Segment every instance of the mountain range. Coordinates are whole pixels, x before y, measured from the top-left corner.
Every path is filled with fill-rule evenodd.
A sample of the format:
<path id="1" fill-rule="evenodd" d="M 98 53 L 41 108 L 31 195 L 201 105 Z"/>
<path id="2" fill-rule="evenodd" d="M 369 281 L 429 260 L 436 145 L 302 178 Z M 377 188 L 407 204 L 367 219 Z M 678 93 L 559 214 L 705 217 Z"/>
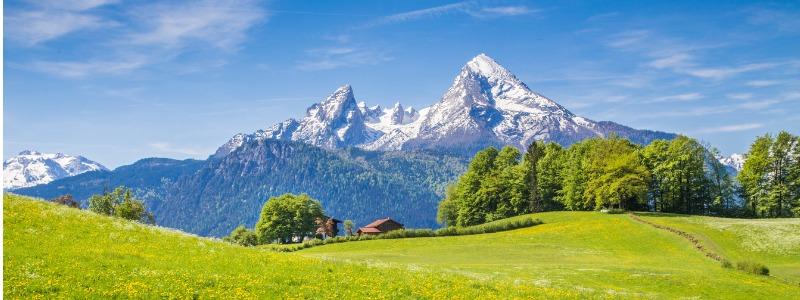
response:
<path id="1" fill-rule="evenodd" d="M 352 87 L 348 85 L 342 86 L 321 102 L 310 106 L 301 120 L 290 119 L 250 134 L 237 134 L 217 150 L 214 156 L 223 157 L 247 141 L 268 139 L 298 141 L 329 149 L 338 149 L 352 147 L 377 151 L 398 151 L 429 150 L 453 154 L 470 154 L 485 147 L 510 145 L 523 149 L 534 140 L 553 141 L 565 146 L 590 137 L 599 137 L 616 134 L 641 144 L 646 144 L 655 139 L 672 139 L 675 134 L 646 130 L 638 130 L 609 121 L 597 122 L 574 114 L 554 101 L 533 91 L 513 74 L 487 55 L 480 54 L 468 62 L 460 71 L 451 85 L 439 101 L 431 106 L 417 110 L 411 107 L 404 109 L 400 102 L 387 109 L 377 106 L 368 107 L 364 102 L 357 102 Z"/>
<path id="2" fill-rule="evenodd" d="M 16 156 L 10 158 L 4 161 L 3 168 L 3 189 L 8 190 L 48 183 L 58 179 L 81 174 L 85 172 L 108 169 L 102 165 L 81 156 L 73 156 L 60 153 L 43 153 L 35 151 L 26 150 L 21 152 Z"/>
<path id="3" fill-rule="evenodd" d="M 269 197 L 286 193 L 306 193 L 321 201 L 327 213 L 339 219 L 351 219 L 357 224 L 365 224 L 377 218 L 391 217 L 410 227 L 434 227 L 437 202 L 441 199 L 446 185 L 464 171 L 470 157 L 483 147 L 511 145 L 523 149 L 534 140 L 552 141 L 566 146 L 586 138 L 617 134 L 641 145 L 656 139 L 673 139 L 675 134 L 635 129 L 607 121 L 594 121 L 574 114 L 554 101 L 533 91 L 515 76 L 488 56 L 480 54 L 466 64 L 438 102 L 428 107 L 417 109 L 399 104 L 386 108 L 357 101 L 351 85 L 342 86 L 321 102 L 311 105 L 302 119 L 290 119 L 250 134 L 236 134 L 206 160 L 178 160 L 150 158 L 110 171 L 90 172 L 15 191 L 22 194 L 48 198 L 71 192 L 85 207 L 89 195 L 120 185 L 130 186 L 155 214 L 157 224 L 203 235 L 222 236 L 239 224 L 254 226 L 261 206 Z"/>

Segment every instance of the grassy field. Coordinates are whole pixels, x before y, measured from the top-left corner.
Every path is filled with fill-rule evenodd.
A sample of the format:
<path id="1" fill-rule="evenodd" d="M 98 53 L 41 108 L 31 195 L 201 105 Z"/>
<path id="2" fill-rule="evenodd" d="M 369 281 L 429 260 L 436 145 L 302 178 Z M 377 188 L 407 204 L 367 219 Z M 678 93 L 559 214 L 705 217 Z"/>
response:
<path id="1" fill-rule="evenodd" d="M 724 268 L 698 251 L 686 240 L 671 233 L 632 220 L 626 214 L 614 215 L 591 212 L 548 212 L 534 215 L 545 223 L 529 228 L 499 233 L 472 236 L 370 241 L 328 245 L 300 251 L 304 255 L 337 261 L 356 262 L 367 262 L 378 265 L 401 266 L 467 276 L 483 280 L 500 280 L 526 285 L 554 288 L 570 292 L 591 292 L 622 297 L 661 298 L 748 299 L 800 299 L 800 288 L 797 281 L 791 282 L 778 277 L 764 277 Z M 798 265 L 800 258 L 795 252 L 788 251 L 762 261 L 775 269 L 778 261 L 788 268 Z M 777 239 L 796 240 L 800 232 L 796 230 Z M 751 237 L 757 245 L 762 237 L 756 235 Z M 773 221 L 782 224 L 796 222 L 789 220 Z M 776 271 L 779 277 L 786 273 Z M 729 244 L 718 244 L 723 248 Z"/>
<path id="2" fill-rule="evenodd" d="M 651 222 L 668 226 L 688 232 L 700 239 L 705 245 L 733 262 L 752 260 L 769 266 L 771 275 L 796 284 L 800 284 L 800 219 L 737 219 L 661 214 L 640 214 L 641 217 Z"/>
<path id="3" fill-rule="evenodd" d="M 694 249 L 689 242 L 668 232 L 632 220 L 626 215 L 612 215 L 590 212 L 559 212 L 536 214 L 545 224 L 523 229 L 497 233 L 465 236 L 365 241 L 320 246 L 293 253 L 275 253 L 259 248 L 244 248 L 171 230 L 137 224 L 27 198 L 5 194 L 4 199 L 4 297 L 10 298 L 283 298 L 395 299 L 400 298 L 478 299 L 495 298 L 670 298 L 693 297 L 715 299 L 800 299 L 800 289 L 791 270 L 798 264 L 796 241 L 798 233 L 792 220 L 765 221 L 787 226 L 789 232 L 777 235 L 750 234 L 745 239 L 738 235 L 715 236 L 718 226 L 719 219 L 690 217 L 685 222 L 676 217 L 646 216 L 654 222 L 670 222 L 701 233 L 722 253 L 733 256 L 759 254 L 758 260 L 770 266 L 776 276 L 766 277 L 723 268 Z M 765 239 L 779 239 L 783 246 L 763 250 Z M 735 232 L 749 232 L 746 226 Z"/>
<path id="4" fill-rule="evenodd" d="M 107 217 L 28 198 L 6 194 L 3 198 L 4 232 L 3 275 L 3 296 L 8 299 L 99 298 L 224 298 L 251 299 L 275 298 L 284 299 L 332 298 L 341 299 L 401 299 L 405 298 L 472 299 L 495 298 L 578 298 L 578 293 L 500 281 L 482 281 L 455 274 L 443 275 L 422 270 L 325 261 L 296 255 L 235 246 L 219 241 L 196 237 L 178 232 Z"/>

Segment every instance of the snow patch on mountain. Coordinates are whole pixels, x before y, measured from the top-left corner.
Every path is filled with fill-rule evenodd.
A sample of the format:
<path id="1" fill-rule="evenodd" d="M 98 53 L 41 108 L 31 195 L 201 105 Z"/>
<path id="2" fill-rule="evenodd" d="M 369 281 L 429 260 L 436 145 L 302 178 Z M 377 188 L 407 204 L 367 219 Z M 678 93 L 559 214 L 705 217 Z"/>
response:
<path id="1" fill-rule="evenodd" d="M 4 161 L 3 186 L 3 190 L 9 190 L 43 184 L 62 178 L 77 175 L 85 172 L 99 170 L 108 170 L 107 168 L 96 162 L 87 159 L 81 156 L 73 156 L 60 153 L 44 153 L 26 150 L 21 152 L 16 156 Z"/>

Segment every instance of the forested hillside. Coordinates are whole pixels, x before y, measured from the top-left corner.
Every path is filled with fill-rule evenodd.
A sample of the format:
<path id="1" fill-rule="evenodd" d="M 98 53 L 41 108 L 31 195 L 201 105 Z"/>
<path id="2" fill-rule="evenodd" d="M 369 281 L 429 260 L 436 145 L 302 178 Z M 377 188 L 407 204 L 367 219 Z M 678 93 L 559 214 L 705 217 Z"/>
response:
<path id="1" fill-rule="evenodd" d="M 137 198 L 144 200 L 155 216 L 157 224 L 203 235 L 223 236 L 240 224 L 252 227 L 256 222 L 260 208 L 269 197 L 289 193 L 306 193 L 321 201 L 326 212 L 339 219 L 351 219 L 358 225 L 363 225 L 375 219 L 390 216 L 411 227 L 435 227 L 436 206 L 443 193 L 445 185 L 464 171 L 465 159 L 456 157 L 415 152 L 373 152 L 356 149 L 328 150 L 303 143 L 271 140 L 249 142 L 227 156 L 204 161 L 155 159 L 142 160 L 133 165 L 118 168 L 110 172 L 93 172 L 18 191 L 20 193 L 49 199 L 69 192 L 85 206 L 87 197 L 122 184 L 135 190 Z"/>

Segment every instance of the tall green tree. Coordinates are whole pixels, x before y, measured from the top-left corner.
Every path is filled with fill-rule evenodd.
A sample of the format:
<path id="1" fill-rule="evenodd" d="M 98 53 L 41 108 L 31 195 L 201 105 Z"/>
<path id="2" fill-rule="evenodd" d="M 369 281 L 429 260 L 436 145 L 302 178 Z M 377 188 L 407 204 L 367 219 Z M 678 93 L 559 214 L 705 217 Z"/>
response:
<path id="1" fill-rule="evenodd" d="M 760 217 L 784 217 L 797 216 L 798 206 L 800 206 L 800 190 L 798 180 L 800 172 L 800 159 L 797 148 L 800 143 L 800 138 L 782 130 L 775 138 L 768 134 L 758 137 L 752 145 L 746 156 L 746 160 L 743 169 L 738 178 L 742 186 L 742 193 L 748 206 L 754 215 Z"/>
<path id="2" fill-rule="evenodd" d="M 544 206 L 540 192 L 538 187 L 539 183 L 537 171 L 537 166 L 544 153 L 544 143 L 540 141 L 533 141 L 528 147 L 525 154 L 524 159 L 526 170 L 526 176 L 525 180 L 527 187 L 529 202 L 528 212 L 538 212 L 544 210 Z"/>
<path id="3" fill-rule="evenodd" d="M 264 205 L 257 223 L 255 229 L 260 242 L 265 243 L 276 241 L 280 243 L 287 243 L 291 242 L 293 237 L 304 237 L 313 235 L 316 226 L 315 221 L 319 218 L 323 218 L 323 210 L 320 202 L 305 194 L 296 195 L 287 193 L 280 196 L 270 198 Z"/>
<path id="4" fill-rule="evenodd" d="M 542 200 L 544 210 L 557 210 L 563 208 L 559 199 L 563 184 L 563 171 L 565 168 L 565 154 L 564 150 L 558 143 L 546 143 L 541 159 L 538 161 L 536 169 L 537 177 L 537 185 L 538 193 Z"/>
<path id="5" fill-rule="evenodd" d="M 650 173 L 645 166 L 636 146 L 626 139 L 612 137 L 607 139 L 600 140 L 597 146 L 591 150 L 588 156 L 588 162 L 587 173 L 588 179 L 584 193 L 584 199 L 594 203 L 593 208 L 598 209 L 615 207 L 626 208 L 632 205 L 646 203 Z"/>
<path id="6" fill-rule="evenodd" d="M 769 179 L 767 175 L 770 169 L 771 160 L 769 154 L 773 139 L 769 134 L 759 137 L 754 141 L 746 155 L 746 159 L 742 170 L 738 175 L 738 179 L 742 187 L 741 191 L 745 200 L 746 205 L 754 216 L 768 216 L 768 211 L 766 208 L 768 203 L 769 187 Z"/>

